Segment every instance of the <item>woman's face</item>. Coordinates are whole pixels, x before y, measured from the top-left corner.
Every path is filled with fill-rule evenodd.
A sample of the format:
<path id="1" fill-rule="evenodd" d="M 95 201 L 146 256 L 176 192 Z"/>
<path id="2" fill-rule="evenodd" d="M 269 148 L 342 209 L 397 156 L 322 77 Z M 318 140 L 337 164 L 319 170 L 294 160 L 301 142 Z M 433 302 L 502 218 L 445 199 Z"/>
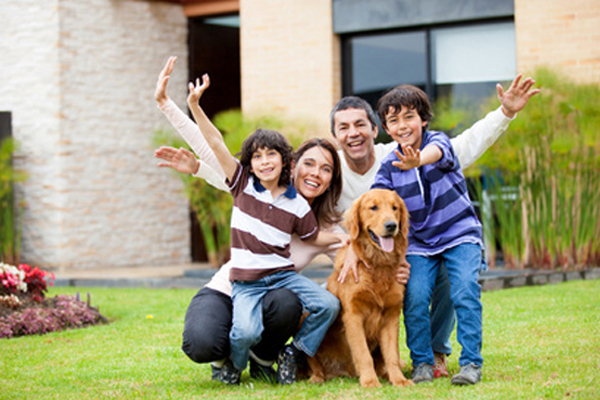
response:
<path id="1" fill-rule="evenodd" d="M 322 194 L 329 188 L 333 176 L 334 166 L 332 155 L 326 150 L 318 146 L 315 146 L 304 152 L 302 156 L 298 159 L 294 167 L 293 174 L 294 185 L 300 194 L 307 199 L 309 203 Z"/>

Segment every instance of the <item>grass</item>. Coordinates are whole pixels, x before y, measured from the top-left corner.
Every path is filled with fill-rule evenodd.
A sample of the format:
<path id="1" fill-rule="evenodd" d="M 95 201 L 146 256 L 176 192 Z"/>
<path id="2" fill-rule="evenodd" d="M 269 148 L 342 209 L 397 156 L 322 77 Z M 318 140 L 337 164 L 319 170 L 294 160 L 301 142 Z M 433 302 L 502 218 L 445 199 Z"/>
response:
<path id="1" fill-rule="evenodd" d="M 229 387 L 210 381 L 210 366 L 194 364 L 180 351 L 180 344 L 184 313 L 195 291 L 159 289 L 53 288 L 50 295 L 92 292 L 92 302 L 112 322 L 106 325 L 39 336 L 0 340 L 0 399 L 84 399 L 107 398 L 130 399 L 239 399 L 422 399 L 595 399 L 600 398 L 600 313 L 598 309 L 599 279 L 536 287 L 529 287 L 484 293 L 484 380 L 474 387 L 452 387 L 448 379 L 439 379 L 431 383 L 408 388 L 396 388 L 384 382 L 381 389 L 361 389 L 356 379 L 341 379 L 330 381 L 323 385 L 312 385 L 305 381 L 284 387 L 251 381 L 245 372 L 241 387 Z M 457 350 L 449 362 L 450 374 L 458 372 Z M 404 360 L 408 360 L 408 352 L 401 337 L 400 353 Z M 460 348 L 453 338 L 455 351 Z"/>

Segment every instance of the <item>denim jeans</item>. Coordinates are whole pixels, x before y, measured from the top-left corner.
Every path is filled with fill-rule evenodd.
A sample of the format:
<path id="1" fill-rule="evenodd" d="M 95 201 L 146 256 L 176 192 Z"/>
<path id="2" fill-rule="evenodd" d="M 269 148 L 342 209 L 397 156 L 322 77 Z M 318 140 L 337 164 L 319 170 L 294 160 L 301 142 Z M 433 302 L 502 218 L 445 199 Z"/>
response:
<path id="1" fill-rule="evenodd" d="M 431 302 L 438 271 L 442 262 L 446 265 L 450 287 L 450 296 L 457 318 L 457 338 L 462 347 L 462 351 L 459 360 L 460 366 L 472 363 L 482 366 L 483 360 L 481 355 L 482 337 L 482 321 L 481 288 L 478 282 L 479 272 L 482 266 L 482 258 L 481 247 L 475 244 L 466 243 L 451 248 L 438 255 L 430 256 L 419 256 L 413 255 L 407 256 L 407 260 L 411 267 L 411 273 L 404 301 L 404 320 L 407 336 L 407 344 L 409 348 L 414 367 L 424 362 L 433 366 L 434 360 L 432 346 L 432 337 L 429 306 Z"/>
<path id="2" fill-rule="evenodd" d="M 336 319 L 340 309 L 340 304 L 338 299 L 312 280 L 293 271 L 280 271 L 255 281 L 234 282 L 232 294 L 233 308 L 233 324 L 230 334 L 231 358 L 234 366 L 239 370 L 245 370 L 249 355 L 249 349 L 260 341 L 263 328 L 263 320 L 261 302 L 265 294 L 270 290 L 278 288 L 287 288 L 297 295 L 304 309 L 309 313 L 293 340 L 294 345 L 308 355 L 313 357 L 328 329 Z"/>
<path id="3" fill-rule="evenodd" d="M 450 296 L 450 284 L 447 269 L 443 262 L 439 267 L 432 296 L 430 316 L 432 340 L 431 341 L 431 346 L 434 352 L 450 355 L 452 351 L 450 339 L 456 321 L 454 309 Z"/>

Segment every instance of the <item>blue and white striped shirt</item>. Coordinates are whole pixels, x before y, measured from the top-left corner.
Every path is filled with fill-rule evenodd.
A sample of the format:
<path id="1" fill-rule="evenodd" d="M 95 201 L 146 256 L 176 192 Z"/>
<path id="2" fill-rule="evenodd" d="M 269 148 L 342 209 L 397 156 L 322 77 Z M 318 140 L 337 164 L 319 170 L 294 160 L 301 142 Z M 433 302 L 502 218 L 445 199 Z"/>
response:
<path id="1" fill-rule="evenodd" d="M 431 144 L 438 146 L 443 154 L 441 159 L 435 163 L 404 171 L 392 165 L 392 161 L 398 161 L 394 151 L 384 158 L 376 175 L 372 188 L 382 188 L 395 190 L 404 201 L 410 214 L 408 255 L 432 256 L 463 243 L 474 243 L 482 246 L 482 230 L 469 197 L 465 179 L 448 137 L 443 132 L 425 131 L 422 137 L 421 150 Z M 402 149 L 398 145 L 398 149 L 402 154 Z"/>

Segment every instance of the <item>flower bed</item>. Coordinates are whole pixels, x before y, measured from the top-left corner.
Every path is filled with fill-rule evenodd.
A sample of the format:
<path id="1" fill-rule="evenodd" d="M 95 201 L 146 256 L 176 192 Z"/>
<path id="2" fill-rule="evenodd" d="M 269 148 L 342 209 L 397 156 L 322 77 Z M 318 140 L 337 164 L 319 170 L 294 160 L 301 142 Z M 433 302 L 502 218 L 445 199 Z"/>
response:
<path id="1" fill-rule="evenodd" d="M 107 322 L 106 318 L 101 315 L 97 308 L 91 307 L 89 297 L 87 303 L 82 301 L 76 296 L 60 295 L 49 299 L 45 299 L 48 283 L 52 286 L 53 274 L 25 264 L 21 264 L 17 267 L 0 262 L 0 338 L 7 338 L 26 335 L 41 334 L 71 328 L 78 328 Z"/>

